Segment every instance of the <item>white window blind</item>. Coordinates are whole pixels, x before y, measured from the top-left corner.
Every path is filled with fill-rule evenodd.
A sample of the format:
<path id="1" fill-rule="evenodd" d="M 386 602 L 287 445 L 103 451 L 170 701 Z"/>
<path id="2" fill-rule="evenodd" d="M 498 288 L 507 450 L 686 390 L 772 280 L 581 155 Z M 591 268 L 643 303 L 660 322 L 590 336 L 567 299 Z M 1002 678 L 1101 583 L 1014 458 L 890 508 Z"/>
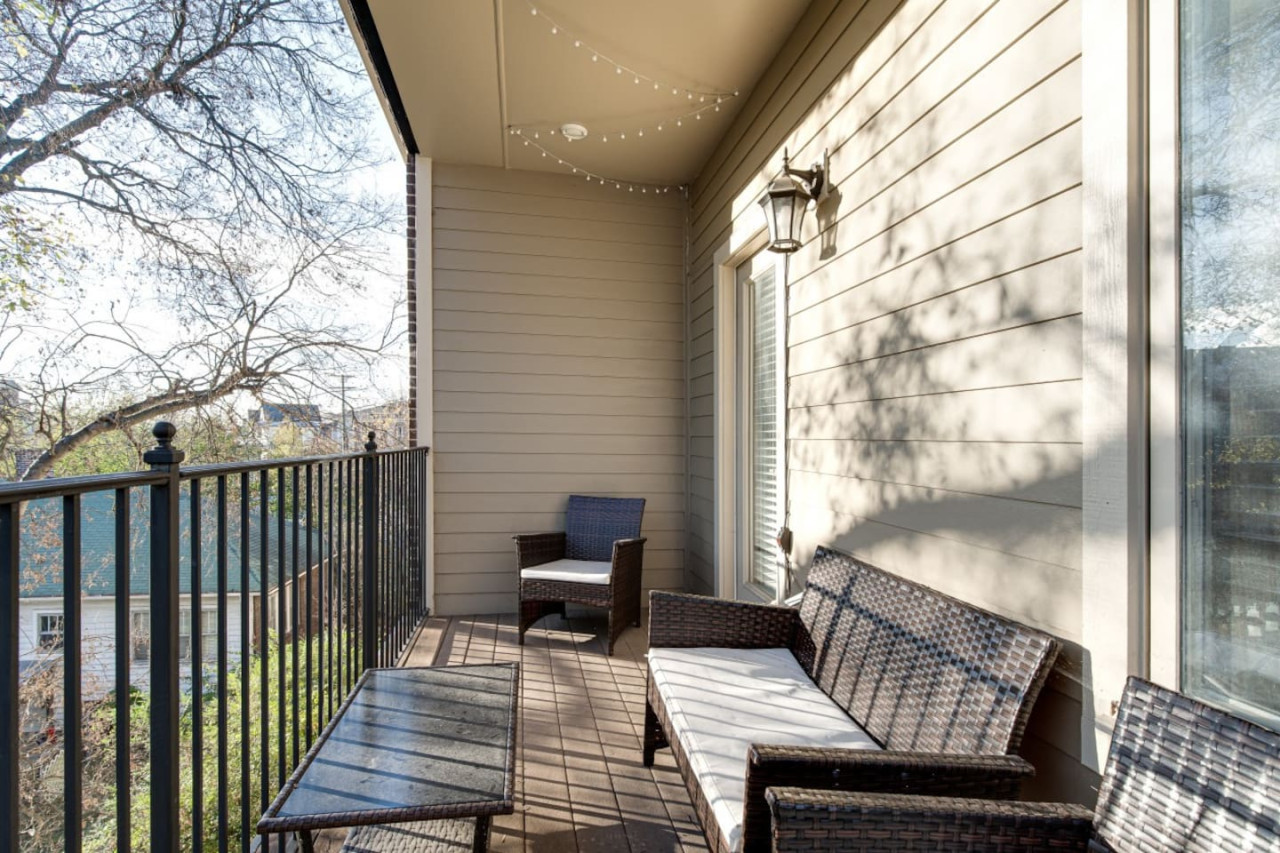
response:
<path id="1" fill-rule="evenodd" d="M 751 385 L 750 417 L 751 513 L 751 536 L 750 581 L 772 592 L 776 591 L 777 556 L 776 535 L 779 525 L 778 464 L 778 427 L 777 326 L 775 280 L 771 270 L 750 281 Z"/>

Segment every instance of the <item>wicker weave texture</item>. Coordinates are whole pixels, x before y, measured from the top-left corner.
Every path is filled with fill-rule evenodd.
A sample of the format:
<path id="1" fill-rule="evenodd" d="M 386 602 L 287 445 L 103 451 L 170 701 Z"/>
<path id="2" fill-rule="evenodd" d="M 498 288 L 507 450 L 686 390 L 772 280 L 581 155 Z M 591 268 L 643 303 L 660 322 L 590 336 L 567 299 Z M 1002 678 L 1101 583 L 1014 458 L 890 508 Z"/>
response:
<path id="1" fill-rule="evenodd" d="M 619 540 L 639 538 L 645 502 L 644 498 L 619 498 L 570 495 L 566 515 L 566 555 L 568 559 L 599 561 L 611 559 L 614 543 Z"/>
<path id="2" fill-rule="evenodd" d="M 1280 735 L 1138 678 L 1130 677 L 1121 706 L 1095 813 L 1067 804 L 984 801 L 951 797 L 892 796 L 846 791 L 823 791 L 774 786 L 767 793 L 773 824 L 775 851 L 1056 851 L 1104 851 L 1128 853 L 1280 853 Z"/>
<path id="3" fill-rule="evenodd" d="M 773 849 L 779 853 L 810 853 L 814 851 L 847 851 L 851 853 L 925 853 L 1031 853 L 1035 851 L 1086 851 L 1089 837 L 1089 811 L 1077 806 L 1021 803 L 993 800 L 918 797 L 900 794 L 832 792 L 773 787 L 768 794 L 774 825 Z"/>
<path id="4" fill-rule="evenodd" d="M 627 625 L 640 625 L 644 537 L 639 537 L 645 500 L 634 499 L 570 496 L 565 532 L 516 535 L 517 571 L 561 559 L 612 561 L 609 584 L 597 584 L 522 578 L 519 582 L 520 615 L 518 633 L 520 644 L 529 627 L 547 615 L 564 614 L 565 602 L 607 608 L 609 613 L 606 642 L 608 655 L 612 655 L 616 641 Z"/>
<path id="5" fill-rule="evenodd" d="M 798 612 L 794 608 L 748 603 L 688 594 L 654 590 L 650 592 L 649 644 L 651 648 L 663 647 L 672 648 L 705 647 L 728 648 L 786 648 L 792 646 L 798 625 Z"/>
<path id="6" fill-rule="evenodd" d="M 1177 850 L 1192 853 L 1277 853 L 1280 849 L 1280 735 L 1187 697 L 1133 677 L 1126 688 L 1100 792 L 1095 821 L 1098 841 L 1117 853 Z"/>
<path id="7" fill-rule="evenodd" d="M 1058 653 L 1059 643 L 1048 635 L 888 573 L 845 554 L 820 547 L 814 558 L 800 607 L 801 631 L 793 650 L 815 683 L 887 749 L 948 753 L 999 754 L 1017 751 L 1035 700 Z"/>
<path id="8" fill-rule="evenodd" d="M 339 853 L 472 853 L 477 822 L 472 819 L 419 822 L 361 827 L 355 828 L 349 834 Z"/>

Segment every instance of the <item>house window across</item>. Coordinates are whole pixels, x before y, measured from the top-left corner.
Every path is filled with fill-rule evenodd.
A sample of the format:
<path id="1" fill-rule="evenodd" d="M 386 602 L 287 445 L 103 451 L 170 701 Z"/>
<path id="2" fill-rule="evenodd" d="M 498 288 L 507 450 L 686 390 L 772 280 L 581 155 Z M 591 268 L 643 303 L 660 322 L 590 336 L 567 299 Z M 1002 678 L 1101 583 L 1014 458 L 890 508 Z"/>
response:
<path id="1" fill-rule="evenodd" d="M 130 633 L 131 658 L 136 662 L 150 661 L 150 626 L 149 611 L 142 610 L 131 612 Z"/>
<path id="2" fill-rule="evenodd" d="M 148 661 L 150 657 L 150 611 L 139 610 L 132 613 L 131 637 L 133 661 Z M 201 634 L 201 654 L 203 659 L 211 659 L 216 656 L 217 630 L 217 617 L 216 610 L 211 608 L 203 608 L 199 619 Z M 179 660 L 186 662 L 192 661 L 192 611 L 185 607 L 179 611 L 179 629 L 178 642 Z"/>
<path id="3" fill-rule="evenodd" d="M 60 613 L 42 613 L 37 615 L 37 637 L 38 647 L 43 651 L 54 651 L 61 650 L 64 646 L 64 616 Z"/>
<path id="4" fill-rule="evenodd" d="M 1274 726 L 1280 723 L 1280 153 L 1280 93 L 1271 82 L 1280 63 L 1280 7 L 1271 0 L 1182 0 L 1180 129 L 1181 189 L 1180 325 L 1181 551 L 1180 683 L 1183 691 Z"/>

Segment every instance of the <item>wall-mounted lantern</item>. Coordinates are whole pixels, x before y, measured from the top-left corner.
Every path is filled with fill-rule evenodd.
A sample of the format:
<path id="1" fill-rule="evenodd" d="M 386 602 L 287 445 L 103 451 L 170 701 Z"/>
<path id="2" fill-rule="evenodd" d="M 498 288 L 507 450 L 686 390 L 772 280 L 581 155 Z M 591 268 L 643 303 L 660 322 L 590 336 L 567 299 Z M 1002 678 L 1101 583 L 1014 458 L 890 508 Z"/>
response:
<path id="1" fill-rule="evenodd" d="M 828 189 L 826 180 L 829 168 L 828 152 L 824 151 L 821 163 L 816 163 L 808 170 L 797 170 L 790 167 L 788 154 L 784 148 L 783 174 L 769 185 L 758 201 L 765 214 L 769 236 L 768 250 L 781 253 L 792 253 L 802 247 L 801 231 L 805 213 L 812 202 L 815 207 L 826 197 Z"/>

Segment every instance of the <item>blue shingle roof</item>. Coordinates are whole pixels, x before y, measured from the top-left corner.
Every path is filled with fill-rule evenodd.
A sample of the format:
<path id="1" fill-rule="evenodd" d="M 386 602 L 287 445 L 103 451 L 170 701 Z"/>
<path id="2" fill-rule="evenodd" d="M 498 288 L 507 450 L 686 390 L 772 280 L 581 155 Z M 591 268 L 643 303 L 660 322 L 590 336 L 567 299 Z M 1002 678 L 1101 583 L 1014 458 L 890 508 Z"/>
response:
<path id="1" fill-rule="evenodd" d="M 63 588 L 63 519 L 61 498 L 28 501 L 22 515 L 20 596 L 24 598 L 61 596 Z M 81 563 L 82 589 L 86 596 L 113 596 L 116 590 L 115 496 L 113 491 L 86 493 L 81 500 Z M 150 588 L 149 490 L 135 489 L 130 508 L 130 555 L 129 592 L 134 595 L 146 595 Z M 204 500 L 201 509 L 201 560 L 200 583 L 203 594 L 217 592 L 216 508 L 212 500 Z M 228 591 L 241 591 L 241 546 L 243 534 L 237 509 L 229 512 L 227 545 Z M 191 593 L 192 537 L 191 510 L 184 491 L 180 517 L 180 593 Z M 248 549 L 250 590 L 260 590 L 261 544 L 260 516 L 256 510 L 250 516 Z M 268 580 L 274 588 L 278 574 L 278 520 L 273 515 L 268 524 Z M 285 567 L 291 573 L 293 562 L 293 526 L 291 520 L 285 520 Z M 298 534 L 300 560 L 305 558 L 306 530 L 300 524 Z M 313 554 L 320 551 L 320 537 L 312 530 Z"/>

